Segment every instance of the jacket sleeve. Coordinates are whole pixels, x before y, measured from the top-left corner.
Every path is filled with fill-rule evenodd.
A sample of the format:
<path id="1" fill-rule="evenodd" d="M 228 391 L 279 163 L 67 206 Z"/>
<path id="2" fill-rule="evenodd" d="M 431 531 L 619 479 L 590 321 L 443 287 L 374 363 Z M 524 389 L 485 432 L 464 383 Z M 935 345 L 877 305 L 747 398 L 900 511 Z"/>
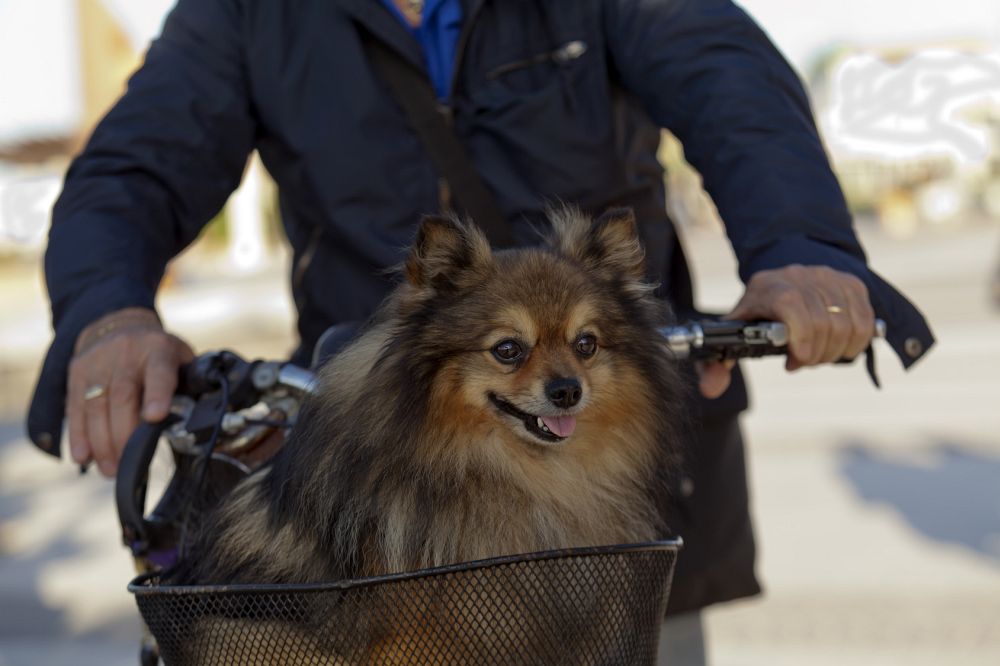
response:
<path id="1" fill-rule="evenodd" d="M 77 335 L 87 324 L 109 312 L 128 306 L 153 307 L 155 294 L 168 261 L 190 243 L 238 185 L 255 135 L 241 44 L 241 14 L 238 0 L 180 0 L 166 20 L 161 36 L 150 47 L 143 65 L 129 82 L 126 93 L 99 124 L 82 154 L 73 161 L 54 209 L 44 270 L 51 302 L 55 336 L 44 363 L 28 418 L 28 433 L 39 447 L 58 456 L 65 397 L 67 367 Z"/>
<path id="2" fill-rule="evenodd" d="M 907 368 L 932 346 L 934 339 L 921 313 L 868 267 L 843 195 L 822 147 L 803 85 L 767 37 L 748 15 L 729 0 L 606 0 L 604 8 L 609 55 L 624 86 L 639 97 L 654 121 L 679 136 L 688 160 L 697 168 L 724 221 L 745 282 L 758 271 L 794 264 L 825 265 L 856 275 L 867 284 L 875 314 L 887 322 L 887 338 Z"/>

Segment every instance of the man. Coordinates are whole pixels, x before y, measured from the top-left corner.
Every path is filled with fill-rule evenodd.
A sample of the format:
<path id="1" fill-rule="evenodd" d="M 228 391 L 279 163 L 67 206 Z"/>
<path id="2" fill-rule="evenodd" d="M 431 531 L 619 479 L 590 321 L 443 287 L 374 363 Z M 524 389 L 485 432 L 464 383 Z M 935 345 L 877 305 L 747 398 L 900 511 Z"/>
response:
<path id="1" fill-rule="evenodd" d="M 547 202 L 563 199 L 593 211 L 625 204 L 636 210 L 652 276 L 680 312 L 693 309 L 690 280 L 681 248 L 665 212 L 662 172 L 655 158 L 661 126 L 677 134 L 719 208 L 748 286 L 732 317 L 778 319 L 790 326 L 789 370 L 856 356 L 869 345 L 875 315 L 888 323 L 888 341 L 909 366 L 934 342 L 918 311 L 867 268 L 841 193 L 824 155 L 801 84 L 758 27 L 727 0 L 393 0 L 180 0 L 122 100 L 111 110 L 70 170 L 54 215 L 46 266 L 56 334 L 40 378 L 30 434 L 41 447 L 57 455 L 64 394 L 72 459 L 96 462 L 103 475 L 113 475 L 120 450 L 140 416 L 153 422 L 166 416 L 178 365 L 193 355 L 186 343 L 162 331 L 152 306 L 166 262 L 192 241 L 237 185 L 248 155 L 255 148 L 280 187 L 282 217 L 294 252 L 292 287 L 299 314 L 300 360 L 328 325 L 365 318 L 390 288 L 383 270 L 399 261 L 421 214 L 440 210 L 450 199 L 426 151 L 365 54 L 365 40 L 380 40 L 427 73 L 463 144 L 520 244 L 531 243 Z M 697 409 L 703 432 L 687 453 L 685 476 L 668 519 L 686 542 L 669 608 L 676 614 L 757 592 L 741 438 L 735 416 L 747 405 L 741 380 L 730 386 L 729 367 L 715 364 L 701 371 L 702 404 Z"/>

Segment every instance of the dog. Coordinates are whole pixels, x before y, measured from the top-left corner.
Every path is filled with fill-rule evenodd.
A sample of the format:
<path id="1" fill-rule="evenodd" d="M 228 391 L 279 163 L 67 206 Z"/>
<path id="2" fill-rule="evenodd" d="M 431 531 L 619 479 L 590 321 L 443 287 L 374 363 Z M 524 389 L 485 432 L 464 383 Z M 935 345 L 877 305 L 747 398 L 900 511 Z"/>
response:
<path id="1" fill-rule="evenodd" d="M 539 247 L 494 251 L 476 225 L 453 218 L 425 217 L 402 269 L 402 280 L 378 311 L 366 331 L 322 368 L 316 393 L 304 403 L 298 424 L 272 464 L 240 483 L 208 520 L 192 551 L 170 582 L 192 584 L 301 583 L 376 576 L 498 556 L 553 549 L 649 541 L 666 535 L 661 516 L 683 421 L 685 390 L 677 364 L 656 328 L 667 323 L 668 310 L 645 277 L 645 261 L 634 217 L 630 210 L 611 210 L 594 219 L 570 208 L 549 211 L 552 229 Z M 393 653 L 384 643 L 402 640 L 381 633 L 379 654 Z"/>

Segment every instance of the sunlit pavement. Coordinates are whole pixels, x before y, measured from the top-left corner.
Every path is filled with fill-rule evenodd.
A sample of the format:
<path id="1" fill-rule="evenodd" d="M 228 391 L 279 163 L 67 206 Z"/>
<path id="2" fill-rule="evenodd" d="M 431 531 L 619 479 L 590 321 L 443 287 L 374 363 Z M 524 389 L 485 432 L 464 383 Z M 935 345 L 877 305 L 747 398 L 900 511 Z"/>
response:
<path id="1" fill-rule="evenodd" d="M 866 243 L 873 263 L 921 306 L 934 324 L 940 346 L 906 376 L 883 345 L 878 359 L 884 390 L 872 389 L 861 367 L 803 371 L 787 377 L 777 360 L 752 363 L 754 409 L 747 419 L 753 498 L 766 596 L 712 610 L 707 615 L 712 662 L 719 665 L 850 664 L 1000 664 L 1000 312 L 988 306 L 986 280 L 1000 247 L 997 231 L 982 228 L 899 241 L 868 234 Z M 125 590 L 132 568 L 119 540 L 109 484 L 93 474 L 83 477 L 68 463 L 58 464 L 25 445 L 16 413 L 0 429 L 0 664 L 135 664 L 138 631 L 133 602 Z M 190 263 L 161 302 L 167 321 L 202 349 L 225 346 L 250 355 L 278 355 L 292 343 L 282 264 L 252 278 L 223 276 L 207 280 Z M 43 346 L 48 314 L 37 302 L 37 280 L 28 276 L 20 289 L 0 293 L 0 377 L 6 378 L 1 406 L 24 404 L 24 383 Z M 688 249 L 695 258 L 702 304 L 723 308 L 739 295 L 729 253 L 720 235 L 702 231 L 687 234 Z"/>
<path id="2" fill-rule="evenodd" d="M 886 344 L 880 345 L 878 358 L 883 390 L 872 388 L 861 366 L 804 371 L 788 376 L 777 359 L 750 363 L 754 407 L 747 420 L 754 513 L 761 553 L 760 570 L 767 593 L 761 599 L 719 608 L 707 614 L 713 661 L 722 665 L 847 664 L 1000 664 L 1000 310 L 990 307 L 986 279 L 1000 257 L 1000 233 L 973 231 L 902 241 L 866 236 L 869 258 L 884 276 L 911 296 L 931 320 L 939 345 L 909 373 L 904 373 Z M 722 307 L 740 291 L 725 278 L 732 268 L 726 247 L 697 235 L 690 244 L 700 263 L 702 296 Z"/>

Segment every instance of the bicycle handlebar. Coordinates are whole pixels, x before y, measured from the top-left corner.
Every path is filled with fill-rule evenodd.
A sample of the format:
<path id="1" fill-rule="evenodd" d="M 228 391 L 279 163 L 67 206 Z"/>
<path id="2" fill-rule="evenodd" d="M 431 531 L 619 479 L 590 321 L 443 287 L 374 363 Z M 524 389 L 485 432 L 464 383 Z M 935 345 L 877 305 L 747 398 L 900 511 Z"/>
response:
<path id="1" fill-rule="evenodd" d="M 665 337 L 672 352 L 679 358 L 691 358 L 697 360 L 734 360 L 786 354 L 788 343 L 787 327 L 783 323 L 766 321 L 752 322 L 733 320 L 704 320 L 681 325 L 664 327 L 658 330 Z M 886 334 L 886 323 L 877 318 L 873 337 L 884 338 Z M 843 359 L 848 362 L 854 359 Z"/>
<path id="2" fill-rule="evenodd" d="M 154 451 L 162 435 L 169 440 L 179 469 L 183 465 L 184 475 L 193 476 L 197 459 L 203 465 L 220 454 L 213 453 L 214 442 L 221 432 L 237 448 L 262 437 L 261 428 L 287 427 L 293 424 L 302 398 L 315 390 L 316 376 L 312 371 L 287 363 L 260 360 L 248 362 L 231 351 L 217 351 L 201 355 L 180 369 L 177 397 L 168 419 L 156 424 L 142 423 L 129 439 L 119 465 L 116 488 L 116 497 L 124 540 L 138 560 L 144 558 L 158 545 L 171 539 L 170 520 L 147 519 L 145 507 L 148 470 Z M 671 351 L 678 359 L 717 360 L 752 358 L 787 353 L 788 337 L 786 325 L 776 322 L 754 322 L 719 320 L 701 320 L 659 329 Z M 160 503 L 176 519 L 177 509 L 168 489 Z M 885 323 L 877 319 L 875 337 L 885 337 Z M 269 410 L 274 410 L 279 420 L 275 421 Z"/>

